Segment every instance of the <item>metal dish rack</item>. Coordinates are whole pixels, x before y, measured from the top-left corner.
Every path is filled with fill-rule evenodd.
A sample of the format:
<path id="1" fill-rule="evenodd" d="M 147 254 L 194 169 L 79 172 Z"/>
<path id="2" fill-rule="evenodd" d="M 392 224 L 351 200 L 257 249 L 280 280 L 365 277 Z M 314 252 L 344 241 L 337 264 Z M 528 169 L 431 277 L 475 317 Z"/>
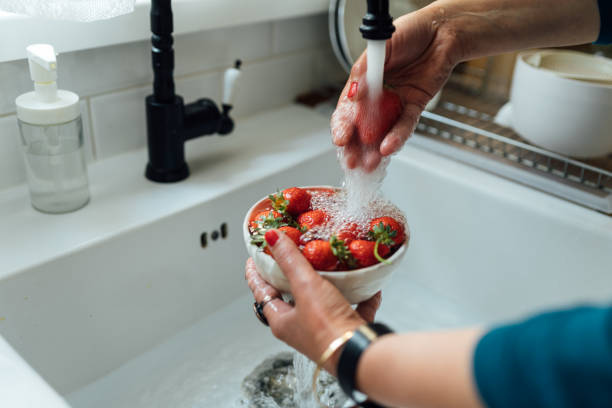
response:
<path id="1" fill-rule="evenodd" d="M 495 124 L 491 115 L 462 105 L 447 101 L 442 101 L 433 112 L 423 112 L 412 143 L 444 155 L 522 183 L 582 205 L 612 215 L 612 170 L 612 157 L 592 164 L 566 157 L 529 144 L 512 130 Z"/>

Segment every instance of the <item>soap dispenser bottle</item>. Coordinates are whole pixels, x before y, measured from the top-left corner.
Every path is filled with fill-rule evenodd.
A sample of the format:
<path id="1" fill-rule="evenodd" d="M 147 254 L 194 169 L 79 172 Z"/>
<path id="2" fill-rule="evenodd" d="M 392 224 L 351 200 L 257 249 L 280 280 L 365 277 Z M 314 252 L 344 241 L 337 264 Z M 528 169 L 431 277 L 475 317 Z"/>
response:
<path id="1" fill-rule="evenodd" d="M 89 193 L 87 172 L 83 151 L 83 136 L 78 95 L 72 92 L 57 89 L 57 64 L 55 51 L 51 45 L 43 44 L 35 44 L 27 47 L 27 53 L 31 78 L 34 82 L 34 91 L 21 95 L 16 99 L 17 115 L 25 157 L 26 168 L 32 206 L 42 212 L 53 213 L 61 213 L 73 211 L 82 207 L 89 202 Z"/>

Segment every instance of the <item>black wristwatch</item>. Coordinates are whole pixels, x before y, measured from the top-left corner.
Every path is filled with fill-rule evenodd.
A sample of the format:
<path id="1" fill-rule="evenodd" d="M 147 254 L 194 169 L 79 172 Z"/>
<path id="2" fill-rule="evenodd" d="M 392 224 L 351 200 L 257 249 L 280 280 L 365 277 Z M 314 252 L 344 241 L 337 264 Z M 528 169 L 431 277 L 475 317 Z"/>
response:
<path id="1" fill-rule="evenodd" d="M 339 384 L 346 395 L 350 397 L 355 403 L 364 408 L 380 408 L 382 406 L 372 401 L 357 402 L 355 394 L 356 388 L 356 378 L 358 362 L 366 348 L 377 338 L 386 334 L 394 332 L 385 325 L 380 323 L 370 323 L 357 328 L 352 336 L 345 344 L 340 355 L 337 371 Z"/>

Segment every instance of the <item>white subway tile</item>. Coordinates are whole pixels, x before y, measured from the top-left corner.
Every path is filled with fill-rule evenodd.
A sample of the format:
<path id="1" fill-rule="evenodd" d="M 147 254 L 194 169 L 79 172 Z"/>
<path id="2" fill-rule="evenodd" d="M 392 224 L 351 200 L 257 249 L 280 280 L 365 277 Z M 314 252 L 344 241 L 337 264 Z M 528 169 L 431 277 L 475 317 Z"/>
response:
<path id="1" fill-rule="evenodd" d="M 144 84 L 152 81 L 152 72 L 150 58 L 150 46 L 147 41 L 136 42 L 67 53 L 58 56 L 58 84 L 60 88 L 75 92 L 84 97 L 96 94 Z"/>
<path id="2" fill-rule="evenodd" d="M 96 148 L 96 159 L 102 159 L 130 150 L 145 146 L 146 139 L 145 97 L 151 93 L 151 88 L 149 86 L 95 97 L 90 99 L 94 141 Z"/>
<path id="3" fill-rule="evenodd" d="M 311 51 L 268 59 L 262 62 L 248 64 L 244 66 L 241 85 L 237 92 L 234 115 L 243 116 L 291 103 L 297 95 L 311 89 L 313 84 L 313 61 L 314 55 Z"/>
<path id="4" fill-rule="evenodd" d="M 185 103 L 187 104 L 196 101 L 197 99 L 206 98 L 212 99 L 215 103 L 220 104 L 221 98 L 223 73 L 218 71 L 200 75 L 180 78 L 175 81 L 176 93 L 183 97 Z"/>
<path id="5" fill-rule="evenodd" d="M 0 118 L 0 190 L 25 182 L 26 176 L 23 154 L 17 120 L 15 114 Z"/>
<path id="6" fill-rule="evenodd" d="M 326 13 L 291 19 L 277 21 L 273 23 L 274 27 L 274 35 L 273 39 L 274 49 L 274 53 L 284 53 L 307 48 L 318 47 L 330 43 L 328 27 L 328 18 Z"/>
<path id="7" fill-rule="evenodd" d="M 315 60 L 314 69 L 315 82 L 320 86 L 342 86 L 347 80 L 349 75 L 342 67 L 338 61 L 330 46 L 323 49 L 317 52 Z"/>
<path id="8" fill-rule="evenodd" d="M 175 75 L 182 75 L 207 70 L 225 68 L 233 65 L 235 59 L 250 60 L 259 59 L 271 55 L 272 23 L 260 23 L 256 24 L 211 30 L 177 36 L 175 40 Z"/>
<path id="9" fill-rule="evenodd" d="M 30 78 L 29 74 L 28 65 L 26 60 L 15 61 L 0 63 L 0 114 L 14 113 L 16 111 L 15 102 L 15 98 L 21 94 L 33 90 L 33 83 Z"/>

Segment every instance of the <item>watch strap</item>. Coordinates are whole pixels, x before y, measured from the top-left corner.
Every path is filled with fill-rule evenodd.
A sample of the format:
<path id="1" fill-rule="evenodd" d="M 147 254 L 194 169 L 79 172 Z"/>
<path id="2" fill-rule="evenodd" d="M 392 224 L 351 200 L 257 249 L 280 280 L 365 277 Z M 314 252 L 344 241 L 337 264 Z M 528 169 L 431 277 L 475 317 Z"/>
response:
<path id="1" fill-rule="evenodd" d="M 355 396 L 357 367 L 360 359 L 366 348 L 375 340 L 379 337 L 386 334 L 392 333 L 392 330 L 385 325 L 380 323 L 372 323 L 362 326 L 356 330 L 351 338 L 345 343 L 340 356 L 337 370 L 339 384 L 346 395 L 356 402 Z M 376 408 L 381 406 L 369 400 L 362 403 L 358 403 L 361 407 L 368 408 Z"/>

